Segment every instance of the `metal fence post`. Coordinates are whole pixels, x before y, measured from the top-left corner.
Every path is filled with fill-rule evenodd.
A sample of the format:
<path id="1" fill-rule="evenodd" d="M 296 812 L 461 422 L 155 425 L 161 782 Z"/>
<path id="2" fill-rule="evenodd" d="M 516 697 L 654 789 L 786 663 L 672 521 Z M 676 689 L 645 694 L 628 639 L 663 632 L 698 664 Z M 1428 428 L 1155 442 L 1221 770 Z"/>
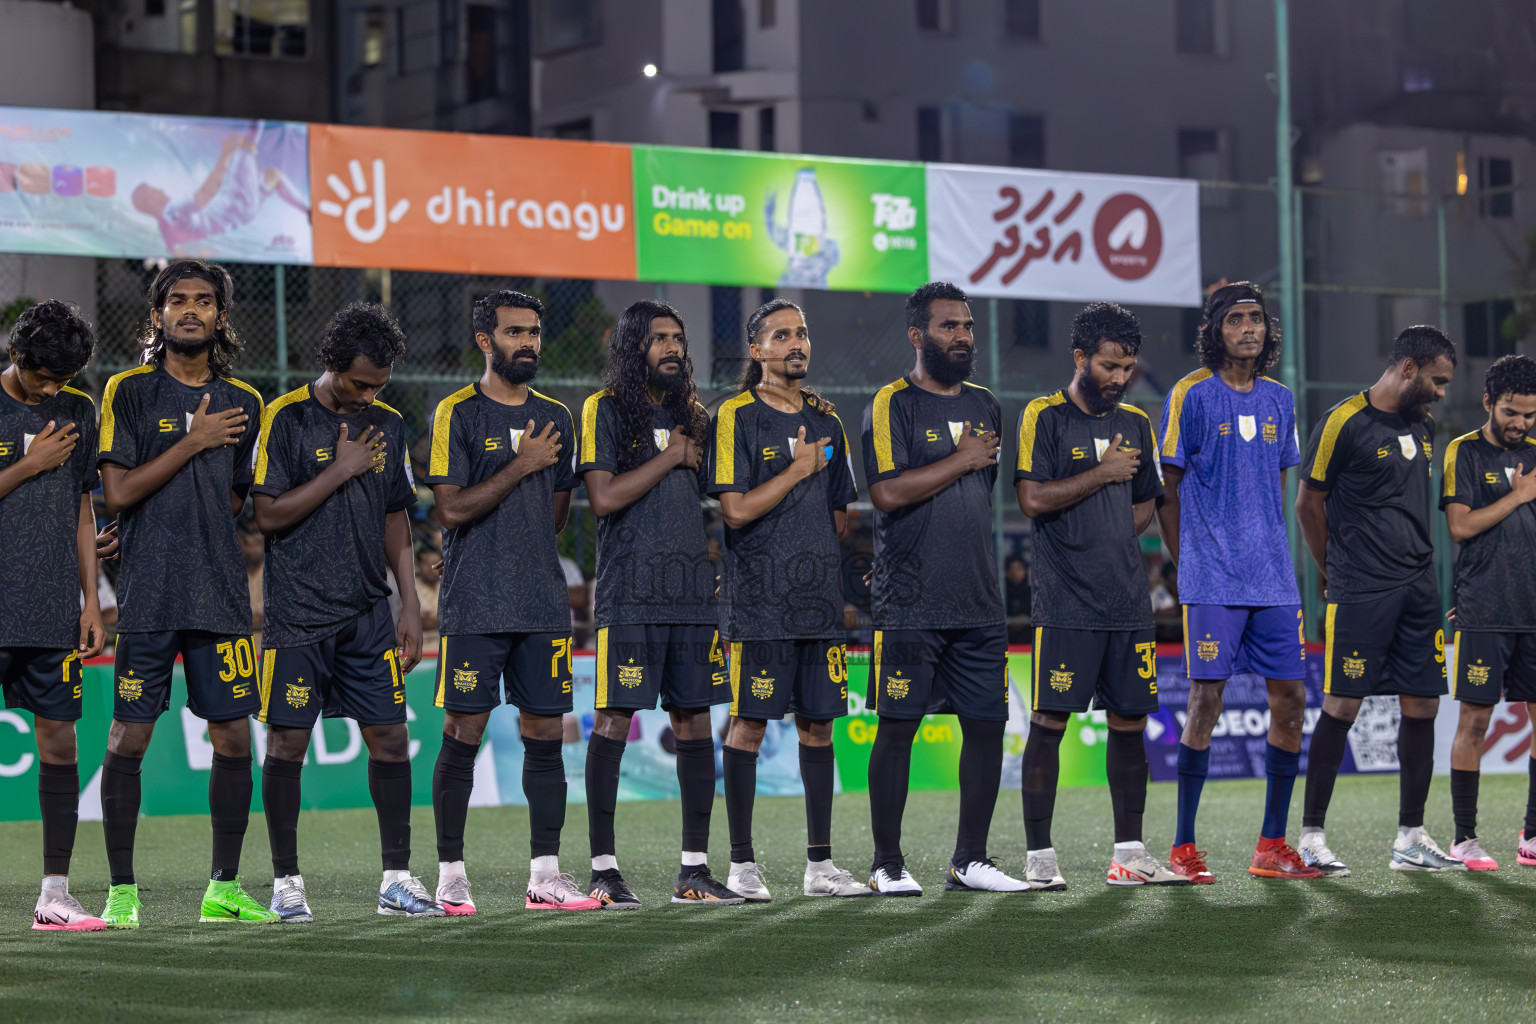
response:
<path id="1" fill-rule="evenodd" d="M 1450 324 L 1448 266 L 1448 248 L 1446 224 L 1446 198 L 1441 196 L 1436 207 L 1437 233 L 1437 256 L 1439 319 L 1441 329 L 1449 332 Z M 1453 601 L 1452 561 L 1453 549 L 1446 516 L 1432 513 L 1434 517 L 1434 545 L 1438 550 L 1437 580 L 1443 606 L 1449 608 Z M 1445 449 L 1447 440 L 1442 436 L 1437 446 L 1442 453 Z M 1441 474 L 1436 472 L 1434 479 L 1436 484 L 1435 493 L 1439 492 Z"/>
<path id="2" fill-rule="evenodd" d="M 288 389 L 288 347 L 286 289 L 286 265 L 279 264 L 274 267 L 274 331 L 277 395 L 287 394 Z"/>

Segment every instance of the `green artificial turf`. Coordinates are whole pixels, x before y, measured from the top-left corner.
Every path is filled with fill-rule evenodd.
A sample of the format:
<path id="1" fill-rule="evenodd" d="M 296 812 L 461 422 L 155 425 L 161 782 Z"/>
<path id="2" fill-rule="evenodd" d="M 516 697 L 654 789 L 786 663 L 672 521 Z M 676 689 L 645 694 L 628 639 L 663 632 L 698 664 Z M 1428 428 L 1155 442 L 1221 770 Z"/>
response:
<path id="1" fill-rule="evenodd" d="M 1200 834 L 1219 884 L 1170 890 L 1108 888 L 1102 883 L 1110 849 L 1108 793 L 1102 789 L 1063 790 L 1053 832 L 1069 891 L 1006 895 L 943 892 L 942 874 L 953 839 L 957 800 L 953 794 L 913 793 L 906 818 L 907 863 L 929 892 L 921 899 L 812 900 L 799 895 L 805 823 L 798 799 L 760 800 L 754 830 L 775 903 L 731 908 L 674 907 L 667 902 L 676 866 L 677 806 L 666 802 L 619 806 L 619 864 L 647 906 L 633 913 L 524 911 L 526 812 L 505 807 L 470 813 L 468 863 L 480 912 L 476 918 L 411 921 L 376 916 L 377 838 L 371 811 L 310 812 L 301 819 L 299 846 L 316 924 L 283 926 L 199 925 L 196 920 L 207 867 L 208 822 L 194 817 L 144 819 L 139 826 L 138 870 L 145 910 L 142 930 L 99 934 L 36 933 L 28 929 L 40 856 L 37 824 L 0 824 L 0 1021 L 491 1021 L 1029 1019 L 1530 1020 L 1536 999 L 1536 871 L 1515 864 L 1514 839 L 1523 815 L 1527 781 L 1521 776 L 1485 776 L 1481 787 L 1484 842 L 1503 867 L 1498 872 L 1447 876 L 1402 874 L 1386 869 L 1395 823 L 1398 781 L 1392 776 L 1341 778 L 1330 815 L 1330 845 L 1354 868 L 1354 878 L 1303 883 L 1251 879 L 1246 872 L 1264 792 L 1258 780 L 1207 785 Z M 848 795 L 834 809 L 834 854 L 840 864 L 862 873 L 871 851 L 866 799 Z M 92 910 L 100 909 L 106 872 L 98 824 L 81 826 L 72 889 Z M 991 848 L 1002 867 L 1022 874 L 1023 831 L 1017 791 L 1000 797 Z M 1154 784 L 1147 814 L 1149 847 L 1164 856 L 1172 833 L 1174 789 Z M 249 889 L 264 901 L 270 896 L 264 826 L 253 818 L 244 861 Z M 585 807 L 571 805 L 563 866 L 586 879 Z M 416 809 L 415 864 L 430 889 L 435 881 L 431 812 Z M 1445 846 L 1451 839 L 1447 780 L 1436 779 L 1428 824 Z M 714 869 L 725 878 L 724 804 L 716 803 Z"/>

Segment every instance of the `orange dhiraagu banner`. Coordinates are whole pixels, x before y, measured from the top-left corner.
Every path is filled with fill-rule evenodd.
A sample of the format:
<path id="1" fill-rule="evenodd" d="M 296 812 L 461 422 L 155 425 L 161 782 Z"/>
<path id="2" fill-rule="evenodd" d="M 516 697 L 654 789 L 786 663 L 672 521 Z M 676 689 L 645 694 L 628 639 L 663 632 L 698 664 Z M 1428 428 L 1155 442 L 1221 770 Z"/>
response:
<path id="1" fill-rule="evenodd" d="M 528 138 L 317 125 L 309 129 L 315 265 L 357 267 L 369 266 L 444 272 L 612 279 L 636 278 L 631 149 L 625 146 Z"/>

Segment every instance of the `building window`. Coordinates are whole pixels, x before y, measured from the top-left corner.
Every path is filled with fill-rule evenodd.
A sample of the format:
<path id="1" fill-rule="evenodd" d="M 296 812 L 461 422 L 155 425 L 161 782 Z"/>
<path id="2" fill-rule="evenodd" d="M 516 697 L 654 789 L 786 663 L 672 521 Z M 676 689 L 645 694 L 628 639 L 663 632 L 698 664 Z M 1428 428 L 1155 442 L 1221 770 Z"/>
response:
<path id="1" fill-rule="evenodd" d="M 1227 33 L 1227 10 L 1225 0 L 1175 0 L 1175 24 L 1176 48 L 1179 53 L 1223 57 L 1228 56 Z"/>
<path id="2" fill-rule="evenodd" d="M 741 149 L 741 138 L 740 115 L 737 111 L 726 111 L 710 110 L 709 115 L 709 147 L 720 149 Z"/>
<path id="3" fill-rule="evenodd" d="M 497 47 L 496 28 L 496 8 L 483 4 L 468 4 L 466 9 L 467 44 L 466 61 L 466 101 L 471 103 L 495 97 L 497 91 L 496 56 Z"/>
<path id="4" fill-rule="evenodd" d="M 925 106 L 917 108 L 917 157 L 920 161 L 931 162 L 938 162 L 944 159 L 942 108 L 934 106 Z"/>
<path id="5" fill-rule="evenodd" d="M 776 108 L 772 106 L 766 106 L 759 109 L 758 114 L 758 150 L 768 152 L 776 151 Z"/>
<path id="6" fill-rule="evenodd" d="M 405 75 L 408 71 L 407 34 L 407 8 L 399 7 L 394 10 L 395 75 Z"/>
<path id="7" fill-rule="evenodd" d="M 222 55 L 292 58 L 306 58 L 309 15 L 309 0 L 217 0 L 214 10 L 216 52 Z M 195 50 L 196 20 L 196 3 L 184 1 L 180 6 L 182 12 L 184 44 L 191 39 Z"/>
<path id="8" fill-rule="evenodd" d="M 713 69 L 715 73 L 727 73 L 743 70 L 745 66 L 745 17 L 741 0 L 712 0 L 712 41 Z"/>
<path id="9" fill-rule="evenodd" d="M 1470 357 L 1495 358 L 1516 352 L 1516 339 L 1505 336 L 1504 326 L 1515 312 L 1515 303 L 1510 300 L 1495 300 L 1486 302 L 1468 303 L 1463 306 L 1463 333 L 1465 354 Z"/>
<path id="10" fill-rule="evenodd" d="M 1010 113 L 1008 117 L 1008 130 L 1009 164 L 1016 167 L 1029 168 L 1041 168 L 1045 166 L 1045 145 L 1043 120 L 1040 116 Z"/>
<path id="11" fill-rule="evenodd" d="M 1226 132 L 1213 129 L 1179 129 L 1177 135 L 1179 177 L 1208 182 L 1231 180 L 1231 173 Z M 1200 190 L 1200 205 L 1207 208 L 1222 208 L 1230 206 L 1233 200 L 1231 189 L 1205 187 Z"/>
<path id="12" fill-rule="evenodd" d="M 1038 40 L 1040 36 L 1040 0 L 1004 0 L 1004 29 L 1008 38 L 1023 40 Z"/>
<path id="13" fill-rule="evenodd" d="M 1481 157 L 1479 161 L 1479 185 L 1482 190 L 1500 189 L 1505 190 L 1479 196 L 1479 214 L 1491 218 L 1512 218 L 1514 214 L 1514 195 L 1512 189 L 1514 183 L 1513 160 L 1505 157 Z"/>
<path id="14" fill-rule="evenodd" d="M 144 13 L 146 17 L 157 17 L 164 16 L 166 9 L 165 0 L 146 0 L 144 7 Z"/>
<path id="15" fill-rule="evenodd" d="M 1015 347 L 1033 349 L 1049 349 L 1049 302 L 1035 300 L 1013 300 L 1009 303 L 1012 308 L 1012 338 Z"/>
<path id="16" fill-rule="evenodd" d="M 733 386 L 743 371 L 746 354 L 742 330 L 742 291 L 741 287 L 715 286 L 710 288 L 711 339 L 713 356 L 711 378 L 717 387 Z"/>
<path id="17" fill-rule="evenodd" d="M 386 36 L 384 12 L 382 8 L 369 8 L 364 11 L 363 62 L 365 67 L 374 67 L 383 63 L 386 51 Z"/>
<path id="18" fill-rule="evenodd" d="M 768 29 L 776 26 L 776 11 L 777 7 L 776 0 L 759 0 L 759 28 Z"/>
<path id="19" fill-rule="evenodd" d="M 916 13 L 917 25 L 920 30 L 945 33 L 954 31 L 954 7 L 953 0 L 916 0 Z"/>
<path id="20" fill-rule="evenodd" d="M 597 45 L 602 41 L 601 22 L 599 16 L 599 0 L 535 0 L 535 30 L 539 56 L 547 56 Z"/>

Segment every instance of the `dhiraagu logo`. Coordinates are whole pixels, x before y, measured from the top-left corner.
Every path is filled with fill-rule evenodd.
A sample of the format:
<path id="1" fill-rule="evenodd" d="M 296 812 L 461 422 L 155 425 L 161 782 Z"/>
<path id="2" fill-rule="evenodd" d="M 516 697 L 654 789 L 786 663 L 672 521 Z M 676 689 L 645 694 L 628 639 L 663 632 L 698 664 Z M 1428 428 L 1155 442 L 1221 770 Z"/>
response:
<path id="1" fill-rule="evenodd" d="M 356 242 L 369 245 L 382 238 L 389 224 L 399 222 L 409 210 L 409 199 L 400 199 L 386 211 L 385 166 L 383 159 L 375 158 L 372 162 L 372 192 L 359 159 L 349 160 L 350 186 L 334 173 L 327 175 L 326 182 L 337 199 L 323 199 L 318 204 L 318 211 L 327 216 L 341 218 L 348 233 Z M 365 228 L 360 222 L 361 215 L 372 210 L 372 223 Z"/>

